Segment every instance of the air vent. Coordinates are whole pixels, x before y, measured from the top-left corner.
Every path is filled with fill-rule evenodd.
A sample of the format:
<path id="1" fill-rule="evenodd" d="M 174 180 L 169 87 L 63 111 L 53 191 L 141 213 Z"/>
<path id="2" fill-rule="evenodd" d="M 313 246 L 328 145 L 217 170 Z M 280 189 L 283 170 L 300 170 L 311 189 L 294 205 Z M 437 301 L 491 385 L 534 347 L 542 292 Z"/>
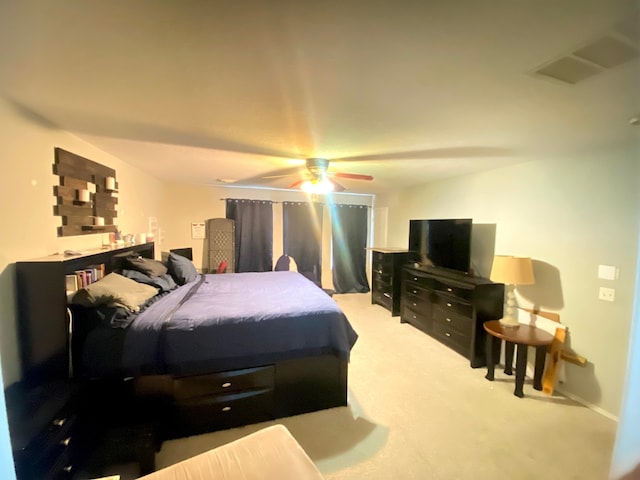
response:
<path id="1" fill-rule="evenodd" d="M 606 36 L 592 43 L 573 52 L 573 55 L 606 68 L 612 68 L 640 56 L 640 51 L 632 46 L 617 39 L 611 36 Z"/>
<path id="2" fill-rule="evenodd" d="M 592 76 L 640 57 L 640 25 L 637 14 L 633 14 L 626 19 L 618 23 L 607 33 L 603 36 L 554 60 L 550 61 L 535 69 L 531 74 L 554 79 L 570 84 L 575 84 Z"/>
<path id="3" fill-rule="evenodd" d="M 553 78 L 570 84 L 574 84 L 599 73 L 600 69 L 586 62 L 570 57 L 563 57 L 535 71 L 535 74 Z"/>

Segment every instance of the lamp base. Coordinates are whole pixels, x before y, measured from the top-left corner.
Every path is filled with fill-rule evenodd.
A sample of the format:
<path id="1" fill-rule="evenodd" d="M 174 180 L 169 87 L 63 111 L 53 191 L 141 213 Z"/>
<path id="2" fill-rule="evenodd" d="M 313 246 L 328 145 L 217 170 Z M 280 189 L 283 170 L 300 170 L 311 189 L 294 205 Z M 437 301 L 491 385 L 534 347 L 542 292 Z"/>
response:
<path id="1" fill-rule="evenodd" d="M 516 319 L 511 316 L 506 316 L 502 318 L 499 321 L 502 327 L 513 328 L 517 328 L 519 327 L 519 323 Z"/>

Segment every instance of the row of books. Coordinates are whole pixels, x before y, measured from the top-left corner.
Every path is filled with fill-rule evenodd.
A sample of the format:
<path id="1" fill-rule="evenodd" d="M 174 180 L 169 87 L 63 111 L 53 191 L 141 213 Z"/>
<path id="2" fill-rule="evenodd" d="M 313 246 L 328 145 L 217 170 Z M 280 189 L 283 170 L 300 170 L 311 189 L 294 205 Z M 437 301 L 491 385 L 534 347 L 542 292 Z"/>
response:
<path id="1" fill-rule="evenodd" d="M 92 283 L 104 277 L 105 273 L 105 264 L 99 264 L 97 265 L 92 265 L 84 269 L 77 270 L 72 274 L 66 276 L 67 288 L 66 287 L 68 293 L 77 291 L 79 289 L 83 288 Z"/>

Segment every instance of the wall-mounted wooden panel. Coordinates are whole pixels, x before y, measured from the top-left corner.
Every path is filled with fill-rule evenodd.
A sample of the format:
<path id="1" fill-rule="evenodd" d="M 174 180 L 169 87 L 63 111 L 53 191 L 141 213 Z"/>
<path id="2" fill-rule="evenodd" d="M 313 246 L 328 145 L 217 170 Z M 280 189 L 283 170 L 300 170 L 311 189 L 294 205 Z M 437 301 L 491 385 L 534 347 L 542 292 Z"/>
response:
<path id="1" fill-rule="evenodd" d="M 58 236 L 67 236 L 111 232 L 118 231 L 114 220 L 118 217 L 116 207 L 119 199 L 115 196 L 118 187 L 115 170 L 57 147 L 54 149 L 55 159 L 52 172 L 59 176 L 59 185 L 54 186 L 53 193 L 56 198 L 56 204 L 54 208 L 54 215 L 62 217 L 62 226 L 58 227 Z"/>

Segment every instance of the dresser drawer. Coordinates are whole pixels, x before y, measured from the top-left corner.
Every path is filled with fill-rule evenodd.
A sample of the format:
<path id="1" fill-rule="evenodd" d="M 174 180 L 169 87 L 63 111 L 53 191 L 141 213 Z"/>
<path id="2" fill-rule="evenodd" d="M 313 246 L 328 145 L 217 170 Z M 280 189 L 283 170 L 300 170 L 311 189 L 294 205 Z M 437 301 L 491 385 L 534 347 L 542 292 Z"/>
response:
<path id="1" fill-rule="evenodd" d="M 372 258 L 372 265 L 374 270 L 385 270 L 388 268 L 392 268 L 394 264 L 394 259 L 392 255 L 386 255 L 380 252 L 375 252 L 374 250 Z"/>
<path id="2" fill-rule="evenodd" d="M 71 466 L 73 462 L 72 452 L 76 447 L 76 415 L 59 415 L 52 421 L 44 432 L 34 439 L 27 449 L 23 450 L 16 459 L 17 474 L 19 479 L 46 479 L 71 478 Z"/>
<path id="3" fill-rule="evenodd" d="M 434 289 L 447 295 L 471 303 L 473 296 L 473 290 L 466 288 L 458 286 L 454 283 L 438 281 L 434 281 Z"/>
<path id="4" fill-rule="evenodd" d="M 403 284 L 413 284 L 418 287 L 430 290 L 434 288 L 437 282 L 436 280 L 423 274 L 417 273 L 410 271 L 403 271 Z"/>
<path id="5" fill-rule="evenodd" d="M 419 291 L 419 294 L 408 293 L 405 289 L 402 296 L 402 303 L 403 307 L 409 308 L 417 312 L 430 312 L 431 308 L 431 304 L 429 295 L 423 291 Z"/>
<path id="6" fill-rule="evenodd" d="M 373 274 L 373 283 L 381 283 L 391 285 L 393 281 L 393 276 L 391 271 L 374 271 Z"/>
<path id="7" fill-rule="evenodd" d="M 450 310 L 443 309 L 442 306 L 436 305 L 433 309 L 433 313 L 434 323 L 438 323 L 444 326 L 444 328 L 455 330 L 460 333 L 465 335 L 469 335 L 472 329 L 472 321 L 469 317 L 461 315 Z"/>
<path id="8" fill-rule="evenodd" d="M 178 401 L 186 400 L 201 397 L 260 388 L 265 388 L 272 389 L 274 384 L 274 368 L 271 364 L 267 366 L 223 372 L 212 374 L 181 377 L 174 379 L 174 398 Z"/>
<path id="9" fill-rule="evenodd" d="M 383 306 L 388 309 L 391 309 L 393 304 L 393 298 L 391 294 L 385 292 L 374 291 L 372 294 L 372 303 L 378 304 Z"/>
<path id="10" fill-rule="evenodd" d="M 471 318 L 473 315 L 473 305 L 445 295 L 441 294 L 436 294 L 432 297 L 434 305 L 438 305 L 440 307 L 445 311 L 454 313 Z"/>
<path id="11" fill-rule="evenodd" d="M 427 290 L 422 286 L 416 283 L 412 282 L 407 282 L 403 284 L 403 291 L 404 293 L 426 299 L 430 297 L 433 294 L 431 290 Z"/>
<path id="12" fill-rule="evenodd" d="M 78 460 L 73 454 L 71 444 L 65 448 L 60 449 L 54 462 L 45 468 L 38 469 L 42 472 L 42 476 L 36 477 L 38 478 L 56 480 L 64 480 L 71 479 L 76 472 L 77 468 L 75 461 Z"/>
<path id="13" fill-rule="evenodd" d="M 388 293 L 393 294 L 393 284 L 389 281 L 385 281 L 379 278 L 374 278 L 372 284 L 372 290 L 382 293 Z"/>
<path id="14" fill-rule="evenodd" d="M 405 306 L 402 310 L 401 318 L 401 322 L 405 323 L 409 323 L 429 333 L 432 331 L 432 318 L 430 312 L 419 312 Z"/>
<path id="15" fill-rule="evenodd" d="M 470 348 L 470 334 L 464 334 L 446 324 L 439 322 L 434 322 L 433 327 L 433 333 L 435 337 L 444 343 L 453 348 L 460 353 L 466 355 Z"/>

